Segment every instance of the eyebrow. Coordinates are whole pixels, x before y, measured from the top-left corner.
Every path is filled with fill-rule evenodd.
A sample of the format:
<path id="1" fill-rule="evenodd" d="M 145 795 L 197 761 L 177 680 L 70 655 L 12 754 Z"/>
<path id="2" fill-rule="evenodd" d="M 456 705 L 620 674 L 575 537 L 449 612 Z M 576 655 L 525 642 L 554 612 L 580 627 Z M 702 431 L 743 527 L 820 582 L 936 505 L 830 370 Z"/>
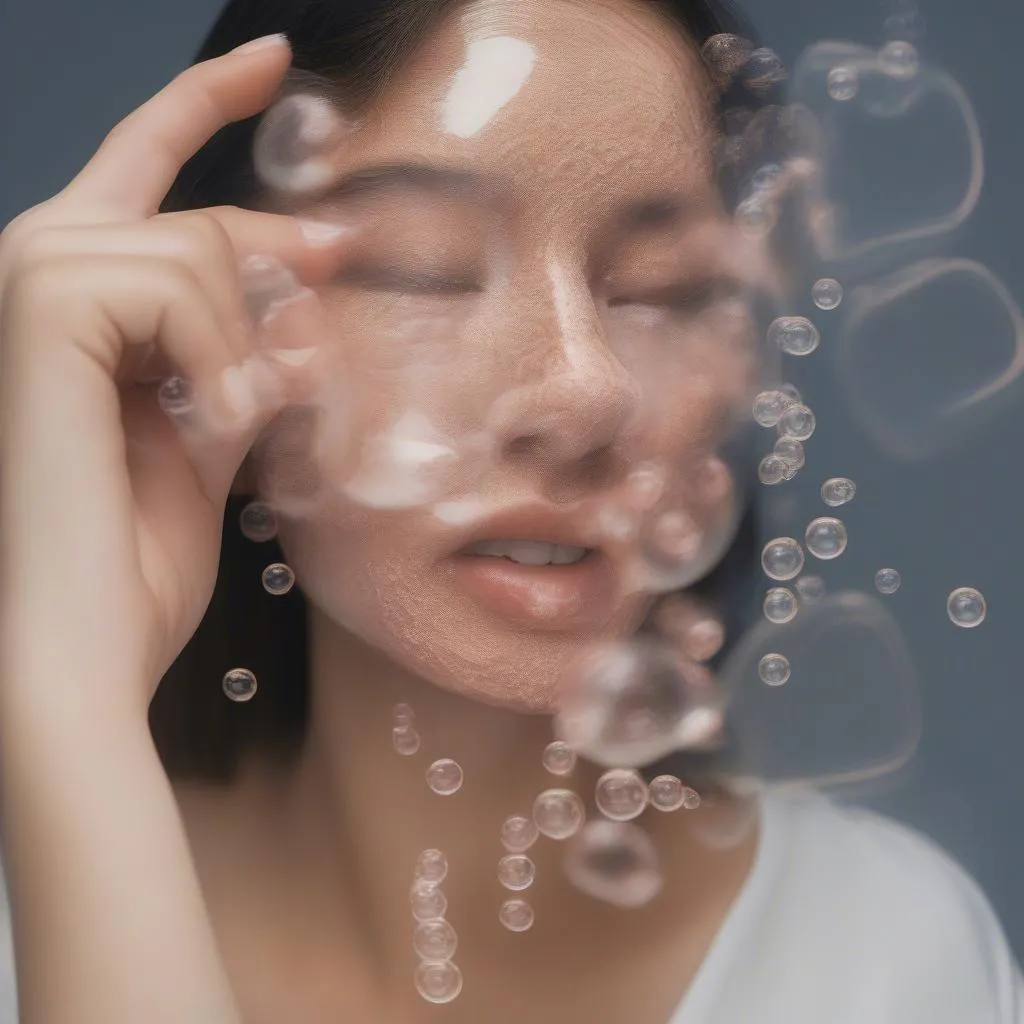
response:
<path id="1" fill-rule="evenodd" d="M 483 175 L 466 169 L 446 167 L 410 162 L 394 162 L 357 169 L 338 180 L 318 201 L 335 202 L 358 198 L 370 198 L 394 189 L 406 189 L 466 199 L 476 199 L 510 193 L 512 189 L 508 181 L 493 175 Z M 617 210 L 614 219 L 622 231 L 664 230 L 682 226 L 698 215 L 704 203 L 681 192 L 674 194 L 662 194 L 626 203 Z"/>

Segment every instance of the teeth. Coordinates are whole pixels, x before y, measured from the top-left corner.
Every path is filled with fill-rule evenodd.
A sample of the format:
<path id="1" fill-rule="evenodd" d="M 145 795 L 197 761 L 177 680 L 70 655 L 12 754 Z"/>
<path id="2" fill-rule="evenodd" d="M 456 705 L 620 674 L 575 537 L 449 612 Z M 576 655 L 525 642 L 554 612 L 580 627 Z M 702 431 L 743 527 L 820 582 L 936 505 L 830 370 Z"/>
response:
<path id="1" fill-rule="evenodd" d="M 532 541 L 484 541 L 473 545 L 469 550 L 470 554 L 507 558 L 519 564 L 538 566 L 552 564 L 561 565 L 577 563 L 585 556 L 587 548 Z"/>

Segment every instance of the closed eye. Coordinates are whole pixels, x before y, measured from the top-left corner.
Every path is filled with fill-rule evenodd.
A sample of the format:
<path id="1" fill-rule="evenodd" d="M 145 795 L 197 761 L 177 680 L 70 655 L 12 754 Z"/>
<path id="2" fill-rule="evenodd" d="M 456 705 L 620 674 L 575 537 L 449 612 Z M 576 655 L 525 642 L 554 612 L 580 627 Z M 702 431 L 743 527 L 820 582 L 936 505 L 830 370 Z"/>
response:
<path id="1" fill-rule="evenodd" d="M 610 307 L 629 305 L 655 306 L 686 313 L 700 313 L 714 304 L 740 297 L 741 289 L 739 282 L 727 279 L 715 279 L 696 282 L 683 282 L 647 291 L 639 295 L 617 298 L 608 301 Z"/>

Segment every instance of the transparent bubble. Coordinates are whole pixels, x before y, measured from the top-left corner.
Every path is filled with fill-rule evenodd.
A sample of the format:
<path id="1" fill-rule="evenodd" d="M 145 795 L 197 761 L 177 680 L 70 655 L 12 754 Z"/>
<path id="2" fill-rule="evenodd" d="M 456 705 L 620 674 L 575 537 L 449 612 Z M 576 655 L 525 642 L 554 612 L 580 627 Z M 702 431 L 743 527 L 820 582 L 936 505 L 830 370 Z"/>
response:
<path id="1" fill-rule="evenodd" d="M 700 807 L 702 802 L 700 794 L 695 790 L 689 787 L 685 787 L 684 796 L 682 805 L 684 809 L 690 810 L 694 810 Z"/>
<path id="2" fill-rule="evenodd" d="M 686 797 L 686 789 L 680 779 L 673 775 L 666 774 L 658 776 L 651 781 L 648 787 L 650 804 L 658 810 L 665 812 L 675 811 L 683 807 Z"/>
<path id="3" fill-rule="evenodd" d="M 421 961 L 415 972 L 415 986 L 420 996 L 430 1003 L 445 1004 L 454 1000 L 461 992 L 463 985 L 461 970 L 451 961 Z"/>
<path id="4" fill-rule="evenodd" d="M 985 620 L 987 613 L 987 604 L 982 594 L 976 589 L 969 587 L 963 587 L 955 590 L 950 594 L 947 603 L 947 610 L 951 621 L 956 625 L 963 628 L 973 628 L 978 626 Z"/>
<path id="5" fill-rule="evenodd" d="M 262 575 L 262 583 L 265 590 L 269 593 L 276 596 L 282 596 L 288 593 L 295 585 L 295 575 L 289 566 L 282 563 L 273 563 L 264 569 Z"/>
<path id="6" fill-rule="evenodd" d="M 456 952 L 458 941 L 456 932 L 450 923 L 442 919 L 417 922 L 413 935 L 414 950 L 421 960 L 441 962 L 451 959 Z"/>
<path id="7" fill-rule="evenodd" d="M 894 40 L 884 45 L 879 54 L 879 65 L 885 73 L 894 78 L 904 80 L 914 78 L 920 70 L 920 61 L 917 49 L 908 41 Z"/>
<path id="8" fill-rule="evenodd" d="M 237 668 L 229 671 L 224 675 L 222 683 L 223 691 L 228 698 L 235 702 L 246 702 L 252 699 L 257 691 L 257 680 L 254 674 L 249 669 Z"/>
<path id="9" fill-rule="evenodd" d="M 582 827 L 585 817 L 584 804 L 576 793 L 563 789 L 551 789 L 540 794 L 535 801 L 533 811 L 534 820 L 540 832 L 549 838 L 560 840 L 566 839 L 575 834 Z"/>
<path id="10" fill-rule="evenodd" d="M 897 592 L 901 585 L 901 576 L 897 570 L 890 568 L 884 568 L 877 571 L 874 579 L 875 587 L 879 593 L 886 595 L 891 595 Z"/>
<path id="11" fill-rule="evenodd" d="M 542 759 L 544 767 L 552 774 L 562 776 L 570 774 L 574 769 L 576 761 L 576 754 L 564 741 L 554 741 L 545 748 Z"/>
<path id="12" fill-rule="evenodd" d="M 399 703 L 394 706 L 393 713 L 393 722 L 396 727 L 403 726 L 411 726 L 415 719 L 415 714 L 413 709 L 408 703 Z"/>
<path id="13" fill-rule="evenodd" d="M 779 421 L 777 428 L 781 437 L 788 438 L 803 442 L 809 439 L 813 434 L 816 428 L 816 419 L 812 410 L 804 404 L 793 404 L 786 409 Z"/>
<path id="14" fill-rule="evenodd" d="M 784 624 L 790 622 L 798 613 L 799 605 L 795 594 L 788 588 L 777 587 L 769 589 L 765 596 L 763 604 L 763 612 L 766 619 L 770 622 L 777 624 Z"/>
<path id="15" fill-rule="evenodd" d="M 532 859 L 522 854 L 509 854 L 500 860 L 498 868 L 498 877 L 501 884 L 507 889 L 514 891 L 524 890 L 533 884 L 535 877 L 536 869 Z"/>
<path id="16" fill-rule="evenodd" d="M 790 678 L 791 673 L 790 664 L 786 657 L 780 654 L 774 653 L 765 655 L 760 661 L 758 670 L 761 680 L 769 686 L 780 686 L 786 683 Z"/>
<path id="17" fill-rule="evenodd" d="M 784 480 L 789 465 L 776 454 L 772 453 L 764 457 L 759 464 L 758 477 L 761 483 L 770 486 L 776 485 Z"/>
<path id="18" fill-rule="evenodd" d="M 735 216 L 737 225 L 744 234 L 753 237 L 762 237 L 768 235 L 774 228 L 778 219 L 778 212 L 776 204 L 767 196 L 760 193 L 742 200 L 736 207 Z"/>
<path id="19" fill-rule="evenodd" d="M 452 759 L 445 758 L 434 761 L 428 768 L 426 774 L 427 783 L 431 790 L 440 795 L 451 795 L 455 793 L 461 788 L 464 779 L 462 767 Z"/>
<path id="20" fill-rule="evenodd" d="M 803 443 L 795 437 L 787 436 L 780 438 L 774 446 L 773 452 L 786 463 L 793 472 L 797 471 L 804 467 L 806 457 Z"/>
<path id="21" fill-rule="evenodd" d="M 612 769 L 601 776 L 596 784 L 595 799 L 597 807 L 607 818 L 617 821 L 629 821 L 639 816 L 647 806 L 648 800 L 647 784 L 639 773 L 631 769 Z"/>
<path id="22" fill-rule="evenodd" d="M 786 68 L 776 52 L 768 48 L 762 47 L 753 51 L 742 69 L 741 78 L 746 88 L 759 95 L 764 95 L 785 80 L 787 76 Z"/>
<path id="23" fill-rule="evenodd" d="M 535 917 L 532 907 L 524 899 L 509 899 L 503 903 L 499 913 L 499 919 L 503 926 L 514 932 L 524 932 L 530 929 L 534 923 Z"/>
<path id="24" fill-rule="evenodd" d="M 443 891 L 438 884 L 422 879 L 418 879 L 412 883 L 410 891 L 410 901 L 413 917 L 418 921 L 434 920 L 443 918 L 447 911 L 447 899 Z"/>
<path id="25" fill-rule="evenodd" d="M 782 316 L 773 321 L 768 331 L 768 340 L 783 352 L 793 356 L 807 356 L 818 348 L 820 341 L 820 333 L 814 324 L 805 317 L 793 316 Z"/>
<path id="26" fill-rule="evenodd" d="M 790 396 L 778 389 L 771 389 L 759 393 L 754 400 L 753 409 L 753 417 L 758 424 L 764 427 L 775 427 L 786 408 L 793 402 Z"/>
<path id="27" fill-rule="evenodd" d="M 754 50 L 753 44 L 748 40 L 736 34 L 719 33 L 709 38 L 703 45 L 701 51 L 702 58 L 720 88 L 727 86 L 738 72 L 744 67 Z"/>
<path id="28" fill-rule="evenodd" d="M 778 183 L 784 173 L 782 167 L 776 163 L 769 163 L 758 168 L 751 177 L 750 188 L 755 192 L 770 190 Z"/>
<path id="29" fill-rule="evenodd" d="M 794 384 L 786 382 L 778 385 L 777 389 L 789 400 L 789 404 L 796 403 L 802 403 L 802 398 L 801 394 Z"/>
<path id="30" fill-rule="evenodd" d="M 415 877 L 436 884 L 443 882 L 448 873 L 448 862 L 444 853 L 437 849 L 426 849 L 418 856 L 415 868 Z"/>
<path id="31" fill-rule="evenodd" d="M 157 395 L 159 407 L 168 415 L 174 417 L 184 417 L 193 411 L 195 399 L 191 385 L 181 377 L 170 377 L 163 381 L 158 389 Z"/>
<path id="32" fill-rule="evenodd" d="M 605 767 L 648 764 L 676 750 L 706 742 L 710 737 L 704 731 L 710 727 L 706 712 L 718 702 L 708 670 L 679 656 L 670 645 L 652 637 L 637 637 L 628 641 L 611 641 L 593 646 L 568 666 L 558 691 L 558 710 L 555 721 L 556 733 L 576 752 Z"/>
<path id="33" fill-rule="evenodd" d="M 410 725 L 400 725 L 393 727 L 392 734 L 394 751 L 404 756 L 412 756 L 419 751 L 421 744 L 421 737 L 415 728 Z"/>
<path id="34" fill-rule="evenodd" d="M 513 853 L 522 853 L 532 847 L 540 834 L 536 822 L 531 819 L 518 815 L 513 815 L 506 819 L 501 830 L 501 842 L 505 849 Z"/>
<path id="35" fill-rule="evenodd" d="M 846 550 L 848 539 L 845 526 L 840 520 L 829 517 L 820 517 L 812 521 L 806 529 L 805 540 L 807 550 L 818 559 L 829 560 L 839 557 Z"/>
<path id="36" fill-rule="evenodd" d="M 807 575 L 799 578 L 796 582 L 797 591 L 800 597 L 805 603 L 812 604 L 821 600 L 826 596 L 827 590 L 824 580 L 820 576 L 814 575 Z"/>
<path id="37" fill-rule="evenodd" d="M 319 190 L 330 184 L 336 172 L 332 158 L 351 129 L 334 103 L 325 96 L 296 93 L 279 100 L 269 109 L 260 123 L 254 141 L 253 158 L 257 176 L 264 185 L 283 193 L 300 194 Z"/>
<path id="38" fill-rule="evenodd" d="M 240 513 L 239 524 L 242 534 L 251 541 L 259 543 L 270 541 L 277 535 L 277 520 L 273 509 L 265 502 L 256 500 L 247 504 Z"/>
<path id="39" fill-rule="evenodd" d="M 804 565 L 804 557 L 803 550 L 794 538 L 782 537 L 773 540 L 766 544 L 762 552 L 761 560 L 763 569 L 766 575 L 773 580 L 784 581 L 796 578 L 802 570 Z"/>
<path id="40" fill-rule="evenodd" d="M 830 507 L 838 507 L 844 505 L 853 500 L 856 494 L 856 484 L 848 478 L 830 478 L 823 483 L 821 490 L 821 497 L 823 502 Z"/>
<path id="41" fill-rule="evenodd" d="M 833 311 L 841 304 L 844 292 L 841 283 L 831 277 L 817 280 L 812 289 L 812 300 L 817 307 L 824 311 Z"/>
<path id="42" fill-rule="evenodd" d="M 828 73 L 827 80 L 828 95 L 834 100 L 841 102 L 851 101 L 856 95 L 859 87 L 859 78 L 857 72 L 852 68 L 844 66 L 839 66 L 834 68 Z"/>
<path id="43" fill-rule="evenodd" d="M 596 820 L 587 824 L 570 846 L 565 863 L 566 874 L 574 886 L 591 897 L 625 908 L 634 908 L 646 905 L 658 894 L 663 883 L 660 865 L 655 847 L 648 835 L 634 823 Z"/>

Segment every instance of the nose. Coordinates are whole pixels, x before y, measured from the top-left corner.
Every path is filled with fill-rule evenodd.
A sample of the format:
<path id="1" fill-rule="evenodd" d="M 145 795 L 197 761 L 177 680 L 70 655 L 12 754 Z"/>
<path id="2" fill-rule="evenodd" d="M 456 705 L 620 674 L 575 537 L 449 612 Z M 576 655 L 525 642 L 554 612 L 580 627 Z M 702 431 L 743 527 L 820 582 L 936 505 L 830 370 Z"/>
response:
<path id="1" fill-rule="evenodd" d="M 575 279 L 558 267 L 547 270 L 545 285 L 530 295 L 518 290 L 516 308 L 512 310 L 513 349 L 523 353 L 514 385 L 496 404 L 492 421 L 503 456 L 508 461 L 529 460 L 550 469 L 565 470 L 620 448 L 640 409 L 640 385 L 610 349 L 591 290 L 582 275 Z"/>

